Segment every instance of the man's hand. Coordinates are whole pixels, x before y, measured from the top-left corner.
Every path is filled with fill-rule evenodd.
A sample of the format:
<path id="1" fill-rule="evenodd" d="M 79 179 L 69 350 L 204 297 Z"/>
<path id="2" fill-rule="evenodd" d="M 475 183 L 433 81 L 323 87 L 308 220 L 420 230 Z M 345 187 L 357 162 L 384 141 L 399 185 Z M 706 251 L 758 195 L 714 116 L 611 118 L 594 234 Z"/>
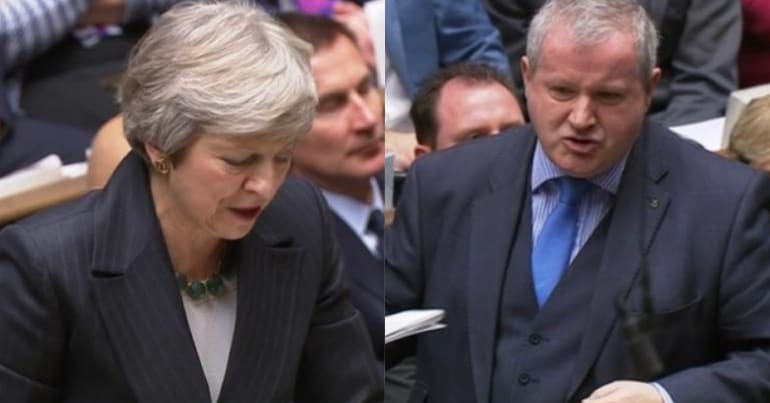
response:
<path id="1" fill-rule="evenodd" d="M 333 7 L 333 18 L 337 21 L 346 26 L 356 37 L 359 46 L 368 65 L 374 68 L 375 64 L 374 47 L 366 15 L 361 7 L 354 3 L 346 1 L 337 1 Z"/>
<path id="2" fill-rule="evenodd" d="M 415 134 L 413 133 L 408 133 L 392 131 L 386 131 L 385 136 L 385 145 L 386 151 L 391 151 L 395 153 L 395 157 L 394 170 L 403 172 L 407 171 L 415 158 L 414 149 L 417 144 Z"/>
<path id="3" fill-rule="evenodd" d="M 99 25 L 118 25 L 122 24 L 125 2 L 124 0 L 95 0 L 91 3 L 91 7 L 87 11 L 86 15 L 83 16 L 79 22 L 78 26 Z"/>
<path id="4" fill-rule="evenodd" d="M 596 390 L 587 398 L 582 401 L 584 403 L 664 403 L 663 398 L 653 384 L 634 381 L 616 381 L 600 387 Z"/>

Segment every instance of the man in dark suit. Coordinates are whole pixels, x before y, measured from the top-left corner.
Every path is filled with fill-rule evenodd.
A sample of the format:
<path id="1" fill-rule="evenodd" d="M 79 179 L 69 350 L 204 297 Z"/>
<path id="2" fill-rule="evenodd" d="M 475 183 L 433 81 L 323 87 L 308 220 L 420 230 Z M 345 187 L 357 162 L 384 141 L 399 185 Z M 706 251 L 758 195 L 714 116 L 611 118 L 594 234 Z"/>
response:
<path id="1" fill-rule="evenodd" d="M 741 6 L 738 0 L 638 0 L 648 13 L 658 29 L 662 38 L 658 53 L 658 61 L 663 73 L 661 79 L 653 94 L 650 115 L 663 124 L 672 126 L 723 116 L 729 92 L 737 88 L 737 74 L 736 59 L 741 40 Z M 526 37 L 532 18 L 546 0 L 484 0 L 492 22 L 499 30 L 519 88 L 521 88 L 520 59 L 525 53 Z"/>
<path id="2" fill-rule="evenodd" d="M 376 177 L 384 168 L 384 153 L 382 115 L 382 102 L 372 74 L 356 44 L 354 36 L 339 22 L 321 17 L 288 13 L 278 17 L 301 38 L 311 43 L 315 49 L 310 63 L 320 99 L 311 131 L 298 143 L 294 153 L 293 174 L 310 179 L 320 187 L 333 214 L 337 236 L 342 248 L 347 279 L 350 284 L 352 302 L 365 318 L 373 345 L 378 357 L 382 360 L 384 331 L 382 239 L 383 235 L 383 198 Z"/>
<path id="3" fill-rule="evenodd" d="M 672 402 L 681 403 L 770 401 L 770 320 L 770 237 L 770 183 L 764 174 L 717 157 L 645 118 L 660 71 L 655 66 L 656 31 L 643 9 L 631 0 L 557 0 L 549 2 L 535 18 L 530 35 L 530 51 L 522 63 L 532 125 L 501 135 L 471 142 L 420 158 L 411 169 L 395 219 L 386 239 L 386 310 L 390 312 L 413 308 L 444 308 L 447 328 L 417 336 L 418 375 L 410 401 L 465 402 Z"/>

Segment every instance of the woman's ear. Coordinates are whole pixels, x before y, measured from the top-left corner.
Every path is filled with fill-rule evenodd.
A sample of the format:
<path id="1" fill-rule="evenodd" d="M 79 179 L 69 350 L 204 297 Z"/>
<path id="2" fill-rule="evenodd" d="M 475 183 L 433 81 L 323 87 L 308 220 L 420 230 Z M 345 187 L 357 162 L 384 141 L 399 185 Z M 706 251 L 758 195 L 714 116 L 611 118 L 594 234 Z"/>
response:
<path id="1" fill-rule="evenodd" d="M 162 159 L 166 157 L 165 154 L 153 145 L 148 143 L 144 143 L 144 145 L 145 151 L 152 162 Z"/>

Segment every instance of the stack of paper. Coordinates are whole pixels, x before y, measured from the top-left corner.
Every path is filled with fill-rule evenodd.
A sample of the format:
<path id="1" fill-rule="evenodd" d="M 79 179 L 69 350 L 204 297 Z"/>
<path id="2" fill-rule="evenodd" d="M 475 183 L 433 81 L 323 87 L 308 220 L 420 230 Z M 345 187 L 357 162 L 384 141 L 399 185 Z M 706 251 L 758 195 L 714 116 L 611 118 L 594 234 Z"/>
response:
<path id="1" fill-rule="evenodd" d="M 62 172 L 61 174 L 62 163 L 59 157 L 55 155 L 49 155 L 33 165 L 0 178 L 0 198 L 2 198 L 27 191 L 42 186 L 58 181 L 62 179 Z"/>
<path id="2" fill-rule="evenodd" d="M 69 178 L 78 178 L 86 175 L 87 171 L 87 163 L 83 162 L 66 165 L 63 165 L 61 159 L 57 156 L 52 154 L 31 165 L 0 178 L 0 199 L 12 196 L 45 186 Z"/>
<path id="3" fill-rule="evenodd" d="M 722 148 L 730 141 L 724 135 L 725 117 L 720 117 L 699 122 L 673 127 L 669 128 L 683 137 L 694 141 L 700 144 L 709 151 L 716 151 Z"/>
<path id="4" fill-rule="evenodd" d="M 385 317 L 385 342 L 388 343 L 416 334 L 432 330 L 440 329 L 446 327 L 446 325 L 439 323 L 444 317 L 444 310 L 432 309 L 430 310 L 412 310 L 404 311 L 391 315 Z"/>

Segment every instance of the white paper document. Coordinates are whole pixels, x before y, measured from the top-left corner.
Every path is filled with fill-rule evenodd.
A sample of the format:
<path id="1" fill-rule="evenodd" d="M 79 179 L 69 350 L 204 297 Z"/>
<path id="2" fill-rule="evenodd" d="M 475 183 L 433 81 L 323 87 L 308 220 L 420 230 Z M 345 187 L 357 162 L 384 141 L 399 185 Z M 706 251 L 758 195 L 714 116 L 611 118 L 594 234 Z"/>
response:
<path id="1" fill-rule="evenodd" d="M 724 134 L 725 117 L 722 117 L 669 128 L 684 138 L 696 141 L 709 151 L 716 151 L 727 146 L 728 140 Z"/>
<path id="2" fill-rule="evenodd" d="M 389 343 L 409 336 L 428 331 L 444 328 L 447 325 L 439 323 L 444 318 L 444 310 L 430 309 L 428 310 L 409 310 L 386 316 L 385 321 L 385 343 Z"/>

